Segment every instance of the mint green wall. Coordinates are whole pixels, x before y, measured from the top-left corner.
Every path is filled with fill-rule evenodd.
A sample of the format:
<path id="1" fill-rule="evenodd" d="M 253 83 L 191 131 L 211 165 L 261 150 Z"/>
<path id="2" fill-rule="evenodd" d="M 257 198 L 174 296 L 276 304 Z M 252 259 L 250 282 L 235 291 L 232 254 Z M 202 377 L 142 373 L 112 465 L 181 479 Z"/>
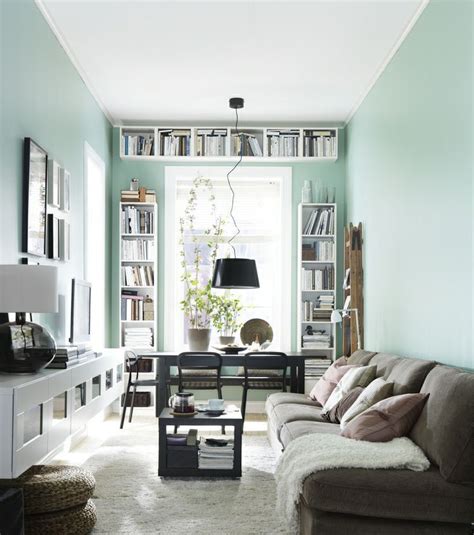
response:
<path id="1" fill-rule="evenodd" d="M 164 201 L 164 172 L 165 166 L 174 164 L 159 162 L 146 162 L 121 160 L 119 156 L 119 129 L 115 127 L 113 146 L 113 199 L 114 209 L 112 217 L 114 233 L 112 240 L 112 255 L 114 259 L 118 259 L 119 251 L 119 219 L 118 205 L 120 198 L 120 190 L 129 188 L 130 178 L 135 177 L 140 178 L 140 184 L 156 190 L 158 198 L 159 214 L 159 245 L 158 249 L 159 267 L 158 287 L 159 303 L 159 333 L 158 343 L 159 349 L 163 349 L 163 339 L 160 335 L 163 331 L 164 302 L 163 297 L 163 290 L 165 283 L 165 277 L 163 260 L 166 253 L 164 249 Z M 293 270 L 292 275 L 292 315 L 294 319 L 291 326 L 292 332 L 292 347 L 296 348 L 296 266 L 297 206 L 301 198 L 301 188 L 305 179 L 318 179 L 322 184 L 336 187 L 336 191 L 338 207 L 338 223 L 340 228 L 339 239 L 339 266 L 338 281 L 341 281 L 343 257 L 342 225 L 344 220 L 345 188 L 344 130 L 339 130 L 339 157 L 336 163 L 296 163 L 292 165 L 293 187 L 292 203 L 293 211 L 292 250 L 287 253 L 292 255 Z M 118 263 L 116 260 L 113 267 L 113 283 L 114 288 L 112 296 L 113 322 L 112 341 L 115 345 L 119 345 L 118 310 L 118 297 L 119 274 Z M 266 164 L 284 166 L 287 164 L 275 164 L 271 162 Z M 252 166 L 262 166 L 262 164 L 252 164 Z"/>
<path id="2" fill-rule="evenodd" d="M 350 123 L 347 129 L 347 221 L 363 222 L 365 235 L 365 346 L 370 350 L 389 351 L 409 356 L 425 358 L 468 368 L 474 368 L 472 337 L 472 289 L 473 281 L 472 260 L 473 204 L 472 187 L 472 51 L 473 8 L 471 2 L 448 2 L 432 0 Z"/>
<path id="3" fill-rule="evenodd" d="M 83 246 L 84 210 L 83 174 L 84 142 L 88 142 L 106 163 L 110 203 L 110 177 L 112 142 L 112 128 L 103 114 L 32 0 L 2 0 L 0 4 L 1 16 L 1 122 L 0 142 L 1 154 L 0 170 L 2 190 L 0 263 L 15 263 L 24 256 L 21 252 L 22 160 L 23 138 L 29 136 L 42 146 L 48 154 L 71 172 L 71 210 L 70 214 L 72 259 L 67 263 L 37 259 L 43 264 L 51 263 L 58 266 L 60 287 L 60 314 L 43 316 L 42 321 L 49 325 L 58 342 L 64 341 L 65 336 L 69 335 L 68 313 L 71 282 L 72 277 L 83 277 Z M 29 257 L 34 262 L 36 257 Z"/>

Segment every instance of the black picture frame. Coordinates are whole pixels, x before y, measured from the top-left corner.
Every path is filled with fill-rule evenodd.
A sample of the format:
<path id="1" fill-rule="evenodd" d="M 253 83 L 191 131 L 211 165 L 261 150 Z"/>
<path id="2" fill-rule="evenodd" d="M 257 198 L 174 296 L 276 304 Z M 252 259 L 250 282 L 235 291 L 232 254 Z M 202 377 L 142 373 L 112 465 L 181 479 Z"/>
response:
<path id="1" fill-rule="evenodd" d="M 58 260 L 60 259 L 59 236 L 59 219 L 53 214 L 47 214 L 47 226 L 48 248 L 48 258 Z"/>
<path id="2" fill-rule="evenodd" d="M 23 164 L 23 210 L 22 233 L 22 252 L 41 257 L 46 256 L 46 229 L 47 207 L 47 182 L 48 154 L 42 147 L 29 137 L 25 137 L 24 141 Z"/>

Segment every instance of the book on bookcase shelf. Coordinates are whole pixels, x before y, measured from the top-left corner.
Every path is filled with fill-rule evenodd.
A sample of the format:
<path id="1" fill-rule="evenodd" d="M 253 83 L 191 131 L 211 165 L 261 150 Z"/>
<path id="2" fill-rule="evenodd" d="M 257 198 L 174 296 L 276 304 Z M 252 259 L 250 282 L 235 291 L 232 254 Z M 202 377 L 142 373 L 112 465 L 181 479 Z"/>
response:
<path id="1" fill-rule="evenodd" d="M 314 235 L 319 236 L 334 235 L 335 219 L 334 209 L 332 208 L 317 208 L 313 210 L 304 228 L 303 233 L 305 235 Z"/>
<path id="2" fill-rule="evenodd" d="M 154 215 L 154 211 L 134 205 L 126 206 L 122 206 L 121 213 L 121 234 L 153 234 L 155 226 Z"/>
<path id="3" fill-rule="evenodd" d="M 121 266 L 122 278 L 122 286 L 145 286 L 150 287 L 154 286 L 154 273 L 153 266 L 149 265 L 136 265 L 132 266 Z"/>

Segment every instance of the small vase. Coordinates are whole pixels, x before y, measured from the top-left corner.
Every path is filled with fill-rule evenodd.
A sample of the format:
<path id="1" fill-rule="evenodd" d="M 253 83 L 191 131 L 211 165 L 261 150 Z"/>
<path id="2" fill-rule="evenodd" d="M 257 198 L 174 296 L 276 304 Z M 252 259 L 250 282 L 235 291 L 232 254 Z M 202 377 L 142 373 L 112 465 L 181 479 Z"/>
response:
<path id="1" fill-rule="evenodd" d="M 202 329 L 188 328 L 188 343 L 190 351 L 208 351 L 211 337 L 211 329 Z"/>
<path id="2" fill-rule="evenodd" d="M 219 336 L 219 341 L 221 345 L 229 345 L 234 344 L 235 340 L 235 336 L 221 336 L 223 335 Z"/>
<path id="3" fill-rule="evenodd" d="M 305 203 L 312 203 L 312 186 L 310 181 L 309 180 L 305 180 L 301 192 L 302 197 L 302 202 Z"/>

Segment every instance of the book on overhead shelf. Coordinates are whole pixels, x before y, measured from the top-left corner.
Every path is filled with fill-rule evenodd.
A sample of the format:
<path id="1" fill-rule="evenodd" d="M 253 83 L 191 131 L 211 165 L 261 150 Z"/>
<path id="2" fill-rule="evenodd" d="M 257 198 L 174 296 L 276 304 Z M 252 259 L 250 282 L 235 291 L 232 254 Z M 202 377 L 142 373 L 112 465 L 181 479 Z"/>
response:
<path id="1" fill-rule="evenodd" d="M 196 152 L 197 156 L 226 156 L 226 149 L 227 129 L 197 129 Z"/>
<path id="2" fill-rule="evenodd" d="M 122 136 L 122 151 L 125 156 L 133 155 L 138 156 L 150 156 L 154 154 L 154 133 L 133 134 L 129 133 L 124 133 Z"/>
<path id="3" fill-rule="evenodd" d="M 187 129 L 168 129 L 159 131 L 160 139 L 160 155 L 165 156 L 190 156 L 191 152 L 191 131 Z"/>
<path id="4" fill-rule="evenodd" d="M 242 156 L 255 156 L 259 157 L 263 156 L 262 148 L 261 148 L 258 140 L 255 135 L 248 133 L 241 132 L 241 133 L 232 133 L 233 153 L 235 155 L 240 155 L 242 150 Z"/>
<path id="5" fill-rule="evenodd" d="M 336 157 L 337 153 L 337 139 L 335 131 L 327 130 L 304 130 L 304 155 L 307 157 Z"/>
<path id="6" fill-rule="evenodd" d="M 293 157 L 298 156 L 298 152 L 299 130 L 297 129 L 276 130 L 272 129 L 273 130 L 267 130 L 268 148 L 269 157 Z"/>

